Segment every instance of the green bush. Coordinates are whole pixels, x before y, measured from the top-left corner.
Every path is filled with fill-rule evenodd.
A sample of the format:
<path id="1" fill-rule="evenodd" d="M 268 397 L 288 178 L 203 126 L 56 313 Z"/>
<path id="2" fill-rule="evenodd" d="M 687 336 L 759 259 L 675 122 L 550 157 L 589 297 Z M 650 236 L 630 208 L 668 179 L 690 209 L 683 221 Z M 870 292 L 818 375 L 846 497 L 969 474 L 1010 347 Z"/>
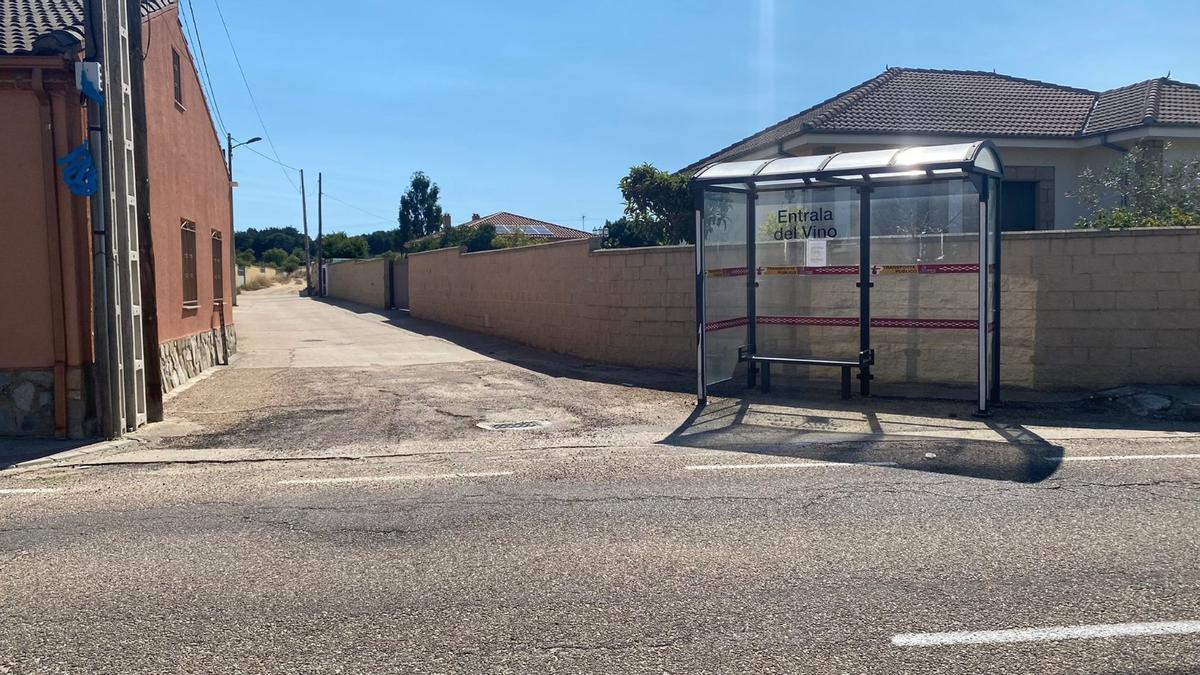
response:
<path id="1" fill-rule="evenodd" d="M 1076 222 L 1076 229 L 1124 229 L 1140 227 L 1200 226 L 1200 159 L 1192 158 L 1164 162 L 1163 157 L 1169 145 L 1161 148 L 1138 146 L 1102 171 L 1096 171 L 1089 167 L 1080 174 L 1080 187 L 1070 195 L 1082 204 L 1089 214 Z"/>

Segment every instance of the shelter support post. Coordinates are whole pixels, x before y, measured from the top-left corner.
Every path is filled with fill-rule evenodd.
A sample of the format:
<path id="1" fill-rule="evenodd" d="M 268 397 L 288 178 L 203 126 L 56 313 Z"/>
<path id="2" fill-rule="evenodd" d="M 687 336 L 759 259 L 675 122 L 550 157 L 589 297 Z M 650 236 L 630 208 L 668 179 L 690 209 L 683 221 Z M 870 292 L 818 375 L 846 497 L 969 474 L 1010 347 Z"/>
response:
<path id="1" fill-rule="evenodd" d="M 746 354 L 753 355 L 757 353 L 757 324 L 756 297 L 758 284 L 756 256 L 757 244 L 756 219 L 756 204 L 758 195 L 751 185 L 751 189 L 747 197 L 746 229 L 746 289 L 747 325 Z M 755 387 L 758 365 L 754 360 L 747 360 L 747 388 Z M 764 369 L 764 378 L 768 376 Z"/>
<path id="2" fill-rule="evenodd" d="M 1001 197 L 1002 181 L 990 179 L 989 200 L 997 206 L 994 210 L 995 221 L 992 225 L 992 258 L 994 267 L 990 272 L 992 280 L 992 303 L 991 360 L 991 388 L 990 403 L 995 404 L 1000 403 L 1001 331 L 1001 269 L 1002 239 L 1001 224 L 1003 220 L 1000 211 L 1004 206 Z"/>
<path id="3" fill-rule="evenodd" d="M 874 361 L 870 338 L 870 290 L 872 286 L 871 277 L 871 186 L 863 185 L 857 189 L 860 197 L 859 230 L 860 245 L 859 250 L 859 279 L 858 283 L 859 293 L 859 359 L 861 366 L 859 370 L 860 392 L 863 397 L 870 396 L 871 366 Z"/>
<path id="4" fill-rule="evenodd" d="M 697 379 L 697 405 L 702 406 L 707 404 L 705 369 L 704 370 L 705 352 L 704 338 L 705 320 L 704 236 L 703 227 L 703 199 L 701 191 L 694 194 L 696 232 L 695 237 L 696 246 L 695 265 L 696 335 L 697 363 L 696 367 Z"/>
<path id="5" fill-rule="evenodd" d="M 979 183 L 978 254 L 979 265 L 978 278 L 978 323 L 977 327 L 978 345 L 978 415 L 986 415 L 989 390 L 988 382 L 990 371 L 988 355 L 989 341 L 987 326 L 990 317 L 988 305 L 988 280 L 989 276 L 988 263 L 989 259 L 988 252 L 990 241 L 988 234 L 988 180 L 982 178 Z"/>

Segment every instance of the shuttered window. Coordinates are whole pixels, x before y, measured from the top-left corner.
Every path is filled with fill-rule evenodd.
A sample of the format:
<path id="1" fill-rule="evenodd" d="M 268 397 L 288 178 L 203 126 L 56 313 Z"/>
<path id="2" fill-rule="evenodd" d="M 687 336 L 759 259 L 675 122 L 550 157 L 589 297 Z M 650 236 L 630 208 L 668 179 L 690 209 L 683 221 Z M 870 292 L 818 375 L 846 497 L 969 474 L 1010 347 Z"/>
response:
<path id="1" fill-rule="evenodd" d="M 211 239 L 213 295 L 214 303 L 221 301 L 223 298 L 223 268 L 224 270 L 222 240 L 220 232 L 213 231 Z"/>
<path id="2" fill-rule="evenodd" d="M 189 221 L 183 221 L 181 228 L 181 236 L 183 301 L 184 307 L 191 308 L 198 307 L 197 278 L 197 255 L 196 228 L 195 224 Z"/>

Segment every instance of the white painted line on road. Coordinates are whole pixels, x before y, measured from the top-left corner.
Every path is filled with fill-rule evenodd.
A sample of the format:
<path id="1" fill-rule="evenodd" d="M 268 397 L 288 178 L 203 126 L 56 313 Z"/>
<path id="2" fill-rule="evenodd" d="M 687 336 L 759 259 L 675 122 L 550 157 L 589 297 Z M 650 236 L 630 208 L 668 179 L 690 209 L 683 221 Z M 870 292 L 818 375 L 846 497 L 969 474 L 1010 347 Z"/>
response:
<path id="1" fill-rule="evenodd" d="M 29 494 L 40 494 L 56 492 L 60 489 L 58 488 L 7 488 L 3 489 L 0 489 L 0 494 L 6 495 Z"/>
<path id="2" fill-rule="evenodd" d="M 458 473 L 442 474 L 418 474 L 383 476 L 339 477 L 331 478 L 282 480 L 275 484 L 279 485 L 330 484 L 347 483 L 374 482 L 433 480 L 440 480 L 462 478 L 473 478 L 496 477 L 514 475 L 512 471 L 495 472 Z"/>
<path id="3" fill-rule="evenodd" d="M 1067 462 L 1074 461 L 1125 461 L 1148 460 L 1181 459 L 1200 459 L 1200 454 L 1154 454 L 1152 455 L 1118 455 L 1096 456 L 1078 456 L 1062 457 L 1061 461 Z M 1058 461 L 1058 458 L 1050 457 L 1046 458 L 1051 461 Z"/>
<path id="4" fill-rule="evenodd" d="M 860 462 L 852 463 L 830 462 L 815 462 L 787 463 L 737 464 L 715 464 L 689 465 L 684 468 L 688 470 L 731 470 L 754 469 L 782 469 L 805 468 L 835 467 L 870 466 L 885 467 L 898 465 L 894 462 Z"/>
<path id="5" fill-rule="evenodd" d="M 1085 625 L 979 631 L 970 631 L 935 633 L 918 633 L 896 634 L 891 640 L 894 645 L 904 647 L 919 647 L 1029 642 L 1124 637 L 1135 637 L 1200 633 L 1200 621 L 1174 621 L 1166 622 Z"/>

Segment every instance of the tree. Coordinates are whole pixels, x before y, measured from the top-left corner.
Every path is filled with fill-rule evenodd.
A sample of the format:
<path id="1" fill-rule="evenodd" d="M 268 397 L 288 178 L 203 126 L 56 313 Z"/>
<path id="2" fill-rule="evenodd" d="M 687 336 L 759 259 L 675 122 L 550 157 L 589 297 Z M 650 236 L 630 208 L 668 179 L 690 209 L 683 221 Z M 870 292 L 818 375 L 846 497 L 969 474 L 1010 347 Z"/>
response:
<path id="1" fill-rule="evenodd" d="M 351 237 L 342 232 L 335 232 L 323 236 L 323 252 L 325 258 L 366 258 L 370 254 L 366 237 L 360 235 Z"/>
<path id="2" fill-rule="evenodd" d="M 260 230 L 253 228 L 235 233 L 235 245 L 237 250 L 247 249 L 253 252 L 256 258 L 260 259 L 267 250 L 274 248 L 280 248 L 286 251 L 294 251 L 298 248 L 303 256 L 304 235 L 295 228 L 290 226 L 281 228 L 267 228 Z"/>
<path id="3" fill-rule="evenodd" d="M 1121 229 L 1133 227 L 1184 226 L 1200 226 L 1200 158 L 1194 157 L 1164 161 L 1163 156 L 1168 147 L 1139 145 L 1099 172 L 1088 166 L 1080 175 L 1079 189 L 1069 195 L 1077 200 L 1086 208 L 1088 215 L 1079 219 L 1075 227 L 1089 229 Z"/>
<path id="4" fill-rule="evenodd" d="M 410 240 L 435 233 L 441 229 L 442 209 L 438 201 L 440 190 L 423 172 L 417 171 L 412 175 L 410 185 L 406 193 L 402 196 L 399 212 L 399 236 L 401 245 Z"/>
<path id="5" fill-rule="evenodd" d="M 645 245 L 659 245 L 694 242 L 694 226 L 692 201 L 688 188 L 689 174 L 674 174 L 658 169 L 647 163 L 631 167 L 629 174 L 620 180 L 619 186 L 626 204 L 624 229 Z"/>
<path id="6" fill-rule="evenodd" d="M 256 258 L 253 250 L 247 249 L 240 249 L 236 256 L 236 264 L 240 266 L 254 266 L 256 263 Z"/>
<path id="7" fill-rule="evenodd" d="M 294 255 L 289 255 L 284 261 L 280 267 L 286 272 L 290 274 L 303 265 L 303 261 L 298 257 Z"/>
<path id="8" fill-rule="evenodd" d="M 401 236 L 401 231 L 398 227 L 390 230 L 379 230 L 365 235 L 368 243 L 369 255 L 376 256 L 382 255 L 390 251 L 402 251 L 405 243 Z"/>
<path id="9" fill-rule="evenodd" d="M 645 223 L 636 223 L 625 216 L 613 221 L 606 221 L 602 231 L 604 236 L 600 245 L 604 248 L 625 248 L 661 245 L 661 230 L 653 227 L 647 228 Z"/>
<path id="10" fill-rule="evenodd" d="M 289 255 L 287 251 L 281 248 L 273 248 L 266 251 L 262 254 L 261 259 L 264 263 L 270 264 L 276 267 L 281 267 Z"/>

